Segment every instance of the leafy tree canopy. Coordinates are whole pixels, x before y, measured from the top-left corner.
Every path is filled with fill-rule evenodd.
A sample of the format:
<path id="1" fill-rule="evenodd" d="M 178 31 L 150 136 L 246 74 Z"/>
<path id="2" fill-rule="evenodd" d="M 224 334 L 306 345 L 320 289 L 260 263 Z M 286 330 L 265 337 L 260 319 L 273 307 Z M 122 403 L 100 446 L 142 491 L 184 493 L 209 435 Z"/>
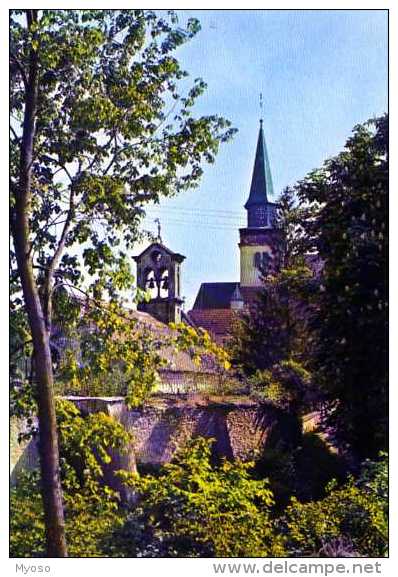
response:
<path id="1" fill-rule="evenodd" d="M 314 316 L 313 333 L 316 344 L 312 361 L 318 379 L 330 401 L 330 421 L 341 444 L 354 450 L 361 458 L 373 456 L 386 447 L 387 415 L 387 215 L 388 189 L 388 117 L 384 116 L 356 127 L 343 152 L 326 162 L 320 170 L 315 171 L 295 187 L 301 203 L 310 204 L 314 207 L 312 218 L 302 221 L 308 239 L 323 261 L 323 269 L 320 277 L 317 304 L 318 313 Z"/>
<path id="2" fill-rule="evenodd" d="M 31 254 L 38 282 L 43 286 L 43 299 L 49 301 L 54 277 L 58 283 L 80 285 L 84 280 L 83 270 L 87 272 L 99 288 L 112 292 L 131 287 L 132 281 L 127 253 L 138 237 L 138 225 L 144 213 L 144 205 L 197 185 L 203 170 L 202 161 L 213 162 L 220 142 L 228 140 L 234 132 L 226 120 L 216 115 L 195 117 L 192 109 L 207 85 L 199 78 L 190 83 L 175 56 L 176 50 L 201 30 L 198 20 L 189 19 L 185 28 L 180 27 L 174 12 L 160 18 L 153 11 L 131 10 L 43 10 L 29 28 L 25 23 L 23 11 L 15 10 L 11 12 L 11 189 L 14 194 L 18 188 L 19 156 L 31 51 L 36 55 L 38 80 L 38 104 L 32 165 L 32 197 L 29 208 Z M 84 245 L 80 252 L 75 247 Z"/>

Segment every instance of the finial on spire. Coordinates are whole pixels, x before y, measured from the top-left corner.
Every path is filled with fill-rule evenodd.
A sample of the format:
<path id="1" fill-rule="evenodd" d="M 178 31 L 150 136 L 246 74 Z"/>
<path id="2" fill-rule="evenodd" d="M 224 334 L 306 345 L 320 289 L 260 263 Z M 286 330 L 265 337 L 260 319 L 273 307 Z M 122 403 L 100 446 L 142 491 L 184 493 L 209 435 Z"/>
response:
<path id="1" fill-rule="evenodd" d="M 261 91 L 260 93 L 259 103 L 260 105 L 260 124 L 262 127 L 263 120 L 262 116 L 263 104 L 263 97 Z"/>
<path id="2" fill-rule="evenodd" d="M 155 221 L 153 222 L 157 223 L 158 234 L 157 239 L 160 243 L 162 242 L 161 235 L 161 224 L 159 218 L 157 218 L 153 220 Z"/>
<path id="3" fill-rule="evenodd" d="M 271 199 L 273 195 L 273 187 L 270 167 L 261 119 L 260 122 L 255 158 L 249 197 L 244 207 L 249 210 L 252 207 L 264 206 L 268 205 L 268 195 Z M 261 105 L 262 103 L 262 94 L 261 96 Z"/>

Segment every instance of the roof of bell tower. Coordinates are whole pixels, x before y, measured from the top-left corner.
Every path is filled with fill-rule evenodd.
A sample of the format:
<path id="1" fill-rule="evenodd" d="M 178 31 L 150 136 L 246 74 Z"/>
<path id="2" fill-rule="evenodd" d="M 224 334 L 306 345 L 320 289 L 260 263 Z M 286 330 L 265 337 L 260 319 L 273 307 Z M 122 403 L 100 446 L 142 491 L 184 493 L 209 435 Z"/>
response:
<path id="1" fill-rule="evenodd" d="M 255 159 L 249 197 L 244 206 L 246 209 L 254 205 L 264 205 L 268 203 L 268 197 L 272 197 L 273 193 L 273 186 L 271 173 L 263 129 L 263 121 L 261 118 L 255 158 Z"/>

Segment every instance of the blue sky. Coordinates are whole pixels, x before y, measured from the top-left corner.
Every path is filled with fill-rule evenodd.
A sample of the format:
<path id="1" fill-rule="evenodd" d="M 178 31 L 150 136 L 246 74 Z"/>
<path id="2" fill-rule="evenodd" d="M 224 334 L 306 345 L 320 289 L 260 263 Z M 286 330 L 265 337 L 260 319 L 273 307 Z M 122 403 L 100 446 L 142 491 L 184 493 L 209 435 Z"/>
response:
<path id="1" fill-rule="evenodd" d="M 155 231 L 154 217 L 161 216 L 163 240 L 171 249 L 186 255 L 182 275 L 182 291 L 186 299 L 186 311 L 191 307 L 201 282 L 228 281 L 239 280 L 238 228 L 245 222 L 246 215 L 243 206 L 249 190 L 259 123 L 259 92 L 263 93 L 264 127 L 276 196 L 286 185 L 293 184 L 341 150 L 354 125 L 387 111 L 387 12 L 374 10 L 186 10 L 178 12 L 181 23 L 193 15 L 201 21 L 202 31 L 176 54 L 193 79 L 200 75 L 209 86 L 195 110 L 196 114 L 219 114 L 228 118 L 239 131 L 232 142 L 222 146 L 214 165 L 206 166 L 203 179 L 199 188 L 161 203 L 161 208 L 151 212 L 146 221 L 147 228 Z"/>

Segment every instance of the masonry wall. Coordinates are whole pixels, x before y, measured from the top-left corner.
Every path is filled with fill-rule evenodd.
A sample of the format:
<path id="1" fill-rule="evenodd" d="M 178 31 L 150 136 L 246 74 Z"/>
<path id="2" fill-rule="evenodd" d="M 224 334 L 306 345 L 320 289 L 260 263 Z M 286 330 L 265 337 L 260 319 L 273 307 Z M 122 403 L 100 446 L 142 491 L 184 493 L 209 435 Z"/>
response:
<path id="1" fill-rule="evenodd" d="M 104 411 L 113 416 L 123 424 L 134 435 L 134 452 L 137 463 L 160 464 L 170 461 L 176 449 L 185 445 L 190 438 L 200 436 L 214 439 L 213 452 L 215 456 L 246 460 L 252 458 L 255 453 L 262 450 L 266 442 L 268 432 L 279 419 L 279 411 L 273 407 L 265 407 L 251 400 L 227 400 L 218 402 L 201 399 L 191 400 L 172 399 L 170 394 L 170 398 L 165 397 L 154 400 L 139 409 L 129 410 L 122 400 L 80 398 L 74 400 L 83 412 Z"/>
<path id="2" fill-rule="evenodd" d="M 113 470 L 122 468 L 133 471 L 137 464 L 160 465 L 171 460 L 175 451 L 186 444 L 190 438 L 200 436 L 216 439 L 213 445 L 213 456 L 218 459 L 222 458 L 247 460 L 252 458 L 265 447 L 269 435 L 281 423 L 281 412 L 273 406 L 261 405 L 250 399 L 238 398 L 228 400 L 212 401 L 199 396 L 194 399 L 182 399 L 174 395 L 165 395 L 151 400 L 139 409 L 128 410 L 122 398 L 68 397 L 86 414 L 101 411 L 113 416 L 119 421 L 133 434 L 134 440 L 126 455 L 114 455 L 111 465 L 107 468 L 106 479 L 115 489 L 118 484 L 113 475 Z M 20 447 L 13 441 L 12 458 L 12 468 L 14 473 L 22 468 L 30 468 L 37 463 L 37 449 L 35 441 Z M 12 437 L 16 436 L 22 425 L 18 427 L 14 424 Z"/>
<path id="3" fill-rule="evenodd" d="M 11 484 L 14 484 L 19 473 L 23 470 L 30 470 L 38 466 L 39 460 L 38 440 L 37 438 L 19 441 L 19 435 L 28 431 L 26 424 L 23 420 L 12 417 L 10 420 L 10 478 Z"/>

